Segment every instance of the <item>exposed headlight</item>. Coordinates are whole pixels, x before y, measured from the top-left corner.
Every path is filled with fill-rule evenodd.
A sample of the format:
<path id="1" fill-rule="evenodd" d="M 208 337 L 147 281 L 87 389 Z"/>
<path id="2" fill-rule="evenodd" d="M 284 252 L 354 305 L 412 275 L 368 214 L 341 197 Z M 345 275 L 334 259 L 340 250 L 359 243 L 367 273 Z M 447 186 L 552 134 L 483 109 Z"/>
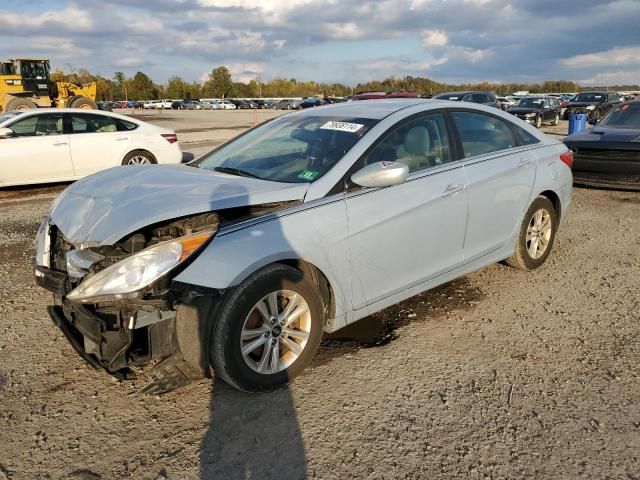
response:
<path id="1" fill-rule="evenodd" d="M 586 106 L 585 109 L 588 111 L 592 110 L 596 108 L 595 105 L 588 105 L 590 106 Z"/>
<path id="2" fill-rule="evenodd" d="M 149 247 L 135 254 L 128 257 L 88 278 L 66 296 L 69 300 L 87 303 L 93 303 L 105 299 L 112 299 L 135 298 L 141 290 L 148 287 L 165 275 L 185 260 L 214 235 L 214 231 L 204 231 Z"/>
<path id="3" fill-rule="evenodd" d="M 533 112 L 531 113 L 529 113 L 525 114 L 525 117 L 528 118 L 532 118 L 536 117 L 537 114 Z"/>

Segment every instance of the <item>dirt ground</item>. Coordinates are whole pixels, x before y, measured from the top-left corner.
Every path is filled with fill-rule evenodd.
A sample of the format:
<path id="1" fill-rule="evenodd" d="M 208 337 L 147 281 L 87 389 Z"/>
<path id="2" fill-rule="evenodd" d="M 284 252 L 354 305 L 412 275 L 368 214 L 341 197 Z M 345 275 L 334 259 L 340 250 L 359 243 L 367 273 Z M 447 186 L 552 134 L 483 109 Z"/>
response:
<path id="1" fill-rule="evenodd" d="M 548 262 L 536 272 L 526 273 L 497 264 L 409 300 L 366 319 L 344 334 L 358 339 L 327 338 L 313 366 L 288 387 L 271 394 L 250 395 L 237 392 L 222 383 L 203 380 L 160 397 L 138 395 L 139 382 L 118 382 L 103 372 L 92 370 L 81 360 L 45 314 L 50 295 L 33 284 L 31 265 L 35 230 L 61 186 L 0 191 L 0 479 L 424 479 L 449 478 L 492 479 L 549 478 L 640 479 L 640 325 L 640 194 L 575 188 L 573 203 Z"/>

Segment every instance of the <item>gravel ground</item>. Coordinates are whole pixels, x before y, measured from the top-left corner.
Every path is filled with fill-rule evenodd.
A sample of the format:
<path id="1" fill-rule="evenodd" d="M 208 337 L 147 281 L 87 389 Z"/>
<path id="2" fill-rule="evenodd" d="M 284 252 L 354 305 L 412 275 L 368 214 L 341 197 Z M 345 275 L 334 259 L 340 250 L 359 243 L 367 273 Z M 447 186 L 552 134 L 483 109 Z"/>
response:
<path id="1" fill-rule="evenodd" d="M 411 299 L 366 319 L 337 337 L 326 339 L 314 364 L 290 386 L 271 394 L 253 395 L 241 394 L 220 382 L 200 381 L 161 397 L 137 395 L 138 382 L 119 383 L 106 374 L 89 368 L 76 354 L 45 314 L 50 294 L 34 286 L 30 265 L 36 229 L 58 187 L 0 191 L 0 479 L 197 479 L 284 479 L 585 478 L 640 479 L 639 295 L 640 273 L 640 194 L 584 189 L 574 190 L 574 202 L 548 262 L 536 272 L 526 273 L 498 264 Z"/>

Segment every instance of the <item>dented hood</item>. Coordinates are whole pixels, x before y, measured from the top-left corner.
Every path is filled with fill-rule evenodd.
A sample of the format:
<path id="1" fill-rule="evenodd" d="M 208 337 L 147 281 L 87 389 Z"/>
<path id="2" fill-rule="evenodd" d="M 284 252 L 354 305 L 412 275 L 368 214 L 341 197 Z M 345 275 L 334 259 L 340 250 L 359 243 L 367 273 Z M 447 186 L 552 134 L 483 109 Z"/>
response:
<path id="1" fill-rule="evenodd" d="M 303 200 L 308 187 L 308 183 L 292 184 L 268 181 L 231 175 L 180 165 L 171 166 L 145 165 L 118 167 L 95 174 L 75 182 L 57 197 L 52 206 L 51 219 L 68 241 L 76 245 L 83 244 L 90 246 L 114 244 L 129 234 L 151 224 L 184 216 L 236 207 L 295 200 Z"/>

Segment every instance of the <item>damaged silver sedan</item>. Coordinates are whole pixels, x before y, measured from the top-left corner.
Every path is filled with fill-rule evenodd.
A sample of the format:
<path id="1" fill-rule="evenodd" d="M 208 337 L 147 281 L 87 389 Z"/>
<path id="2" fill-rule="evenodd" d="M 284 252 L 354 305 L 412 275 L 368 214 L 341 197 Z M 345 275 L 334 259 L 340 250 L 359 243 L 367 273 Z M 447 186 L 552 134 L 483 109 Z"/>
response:
<path id="1" fill-rule="evenodd" d="M 38 232 L 35 265 L 35 281 L 55 295 L 49 314 L 82 357 L 93 366 L 124 379 L 142 371 L 151 374 L 147 392 L 163 392 L 214 372 L 234 387 L 251 392 L 276 388 L 296 376 L 311 362 L 323 333 L 334 331 L 408 297 L 500 260 L 529 271 L 545 262 L 571 197 L 570 152 L 561 144 L 507 114 L 483 106 L 405 99 L 340 104 L 289 114 L 260 125 L 188 165 L 114 168 L 71 184 L 56 200 Z"/>

